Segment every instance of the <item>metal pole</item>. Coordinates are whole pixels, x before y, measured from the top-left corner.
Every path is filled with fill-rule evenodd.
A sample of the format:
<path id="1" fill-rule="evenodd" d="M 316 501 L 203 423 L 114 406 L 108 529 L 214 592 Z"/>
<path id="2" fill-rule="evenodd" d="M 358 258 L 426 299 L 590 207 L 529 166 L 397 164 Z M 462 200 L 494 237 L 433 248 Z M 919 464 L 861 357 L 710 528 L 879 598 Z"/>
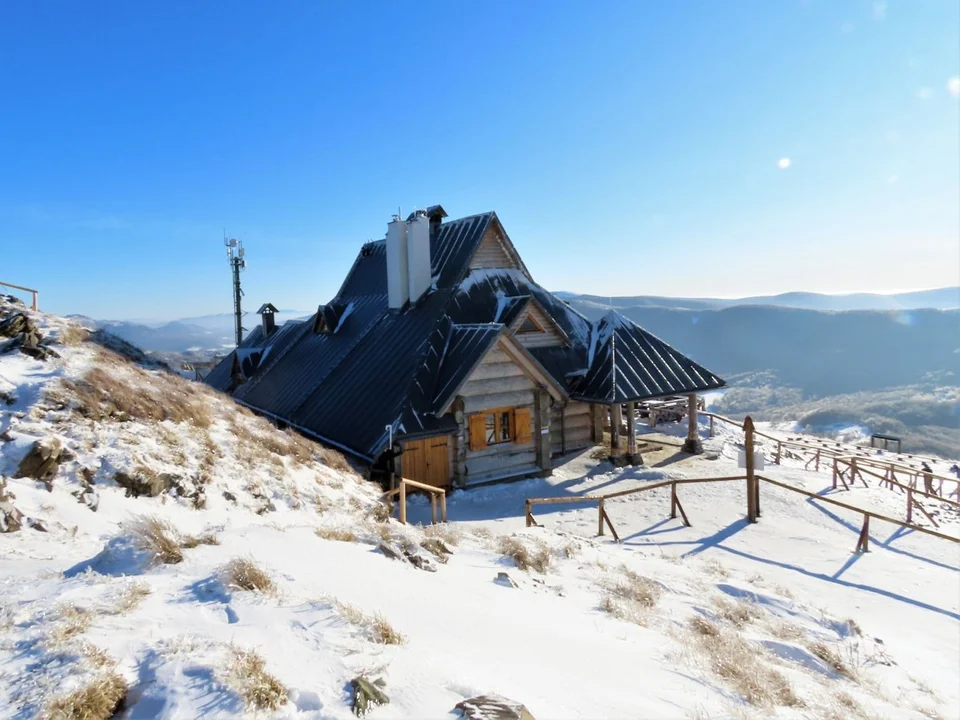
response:
<path id="1" fill-rule="evenodd" d="M 238 257 L 233 257 L 231 261 L 233 273 L 234 301 L 236 344 L 239 348 L 243 340 L 241 299 L 242 293 L 240 279 L 240 273 L 242 260 Z"/>

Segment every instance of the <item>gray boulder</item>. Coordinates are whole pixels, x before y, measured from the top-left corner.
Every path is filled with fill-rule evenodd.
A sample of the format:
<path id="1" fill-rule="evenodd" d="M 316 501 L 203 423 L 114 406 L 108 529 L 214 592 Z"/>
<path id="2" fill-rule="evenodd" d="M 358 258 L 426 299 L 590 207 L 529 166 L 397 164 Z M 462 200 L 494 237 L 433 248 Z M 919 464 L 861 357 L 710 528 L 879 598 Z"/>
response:
<path id="1" fill-rule="evenodd" d="M 456 705 L 456 709 L 460 711 L 462 717 L 468 720 L 535 720 L 534 717 L 524 705 L 498 695 L 490 694 L 467 699 Z"/>
<path id="2" fill-rule="evenodd" d="M 361 676 L 351 680 L 352 702 L 353 713 L 361 717 L 367 714 L 375 707 L 389 704 L 389 697 L 381 690 L 385 685 L 384 681 L 380 679 L 371 682 L 368 678 Z"/>
<path id="3" fill-rule="evenodd" d="M 43 482 L 47 485 L 48 490 L 52 490 L 52 483 L 59 469 L 63 456 L 63 449 L 59 440 L 49 437 L 37 441 L 33 444 L 25 457 L 21 460 L 15 477 L 22 478 L 31 478 Z"/>

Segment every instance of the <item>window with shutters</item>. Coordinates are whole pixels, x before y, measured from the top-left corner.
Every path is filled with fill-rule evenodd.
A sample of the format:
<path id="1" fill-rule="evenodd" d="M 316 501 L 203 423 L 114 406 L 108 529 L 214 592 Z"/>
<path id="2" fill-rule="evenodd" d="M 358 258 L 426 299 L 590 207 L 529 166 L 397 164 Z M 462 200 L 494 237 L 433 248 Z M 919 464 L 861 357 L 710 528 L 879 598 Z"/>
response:
<path id="1" fill-rule="evenodd" d="M 470 416 L 469 420 L 470 442 L 470 449 L 476 451 L 492 445 L 512 443 L 526 443 L 531 441 L 531 412 L 529 408 L 502 408 L 486 411 Z"/>

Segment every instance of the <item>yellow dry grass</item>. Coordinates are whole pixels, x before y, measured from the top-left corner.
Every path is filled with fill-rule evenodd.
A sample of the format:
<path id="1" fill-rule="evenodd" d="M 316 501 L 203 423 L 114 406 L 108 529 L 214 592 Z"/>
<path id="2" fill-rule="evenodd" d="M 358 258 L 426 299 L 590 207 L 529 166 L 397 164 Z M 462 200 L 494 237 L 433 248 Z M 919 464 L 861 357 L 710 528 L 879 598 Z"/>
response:
<path id="1" fill-rule="evenodd" d="M 533 539 L 522 540 L 515 536 L 505 536 L 499 540 L 498 550 L 501 554 L 511 558 L 519 569 L 525 571 L 533 570 L 540 573 L 546 573 L 551 563 L 551 555 L 548 547 L 541 541 Z"/>
<path id="2" fill-rule="evenodd" d="M 128 687 L 124 678 L 115 672 L 108 672 L 99 675 L 82 687 L 68 694 L 55 698 L 48 706 L 44 716 L 50 720 L 108 720 L 116 714 L 128 692 Z"/>
<path id="3" fill-rule="evenodd" d="M 132 541 L 137 548 L 151 555 L 153 562 L 168 564 L 176 564 L 182 562 L 183 558 L 179 534 L 169 523 L 155 516 L 148 516 L 144 515 L 125 525 Z"/>
<path id="4" fill-rule="evenodd" d="M 243 698 L 248 708 L 257 711 L 276 711 L 287 702 L 287 690 L 275 676 L 267 672 L 264 658 L 253 650 L 231 647 L 230 679 Z"/>
<path id="5" fill-rule="evenodd" d="M 269 574 L 256 565 L 255 561 L 250 558 L 239 557 L 230 561 L 221 571 L 226 584 L 231 587 L 246 591 L 265 593 L 275 592 L 276 587 Z"/>

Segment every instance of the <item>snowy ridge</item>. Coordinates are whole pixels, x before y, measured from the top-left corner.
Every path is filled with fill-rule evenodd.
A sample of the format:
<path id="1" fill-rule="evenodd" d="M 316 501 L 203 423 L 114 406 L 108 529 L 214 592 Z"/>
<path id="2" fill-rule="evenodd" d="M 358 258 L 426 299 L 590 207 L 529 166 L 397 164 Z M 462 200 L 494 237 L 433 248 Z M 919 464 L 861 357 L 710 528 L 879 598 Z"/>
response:
<path id="1" fill-rule="evenodd" d="M 684 487 L 681 499 L 694 527 L 666 519 L 667 497 L 655 490 L 606 505 L 624 543 L 596 537 L 596 508 L 566 504 L 537 513 L 543 528 L 524 529 L 523 499 L 609 491 L 673 477 L 737 474 L 724 437 L 704 440 L 711 456 L 656 467 L 615 469 L 583 455 L 557 467 L 552 477 L 452 494 L 447 505 L 452 524 L 433 530 L 384 520 L 375 487 L 361 480 L 334 454 L 280 432 L 209 390 L 134 364 L 77 337 L 66 320 L 27 312 L 59 356 L 40 361 L 14 351 L 0 354 L 0 393 L 14 402 L 0 407 L 0 474 L 12 476 L 36 439 L 55 437 L 69 452 L 49 482 L 8 477 L 6 488 L 19 512 L 46 525 L 0 535 L 0 718 L 72 717 L 84 690 L 113 678 L 125 697 L 120 718 L 353 718 L 351 679 L 381 680 L 389 703 L 371 708 L 369 718 L 448 718 L 467 698 L 498 696 L 526 707 L 534 718 L 928 718 L 960 715 L 958 630 L 960 610 L 956 545 L 878 526 L 868 555 L 851 556 L 857 529 L 848 520 L 781 493 L 764 491 L 762 522 L 746 528 L 741 488 L 729 484 Z M 156 517 L 175 541 L 165 552 L 183 557 L 176 563 L 143 548 L 135 518 Z M 157 494 L 134 497 L 116 481 L 145 471 L 176 480 Z M 158 401 L 152 404 L 102 397 L 99 415 L 83 385 L 96 380 Z M 820 491 L 823 476 L 784 466 L 769 475 Z M 410 498 L 409 517 L 425 521 L 431 510 L 425 498 Z M 249 559 L 267 580 L 236 573 L 235 559 Z M 169 416 L 155 420 L 157 402 Z"/>

